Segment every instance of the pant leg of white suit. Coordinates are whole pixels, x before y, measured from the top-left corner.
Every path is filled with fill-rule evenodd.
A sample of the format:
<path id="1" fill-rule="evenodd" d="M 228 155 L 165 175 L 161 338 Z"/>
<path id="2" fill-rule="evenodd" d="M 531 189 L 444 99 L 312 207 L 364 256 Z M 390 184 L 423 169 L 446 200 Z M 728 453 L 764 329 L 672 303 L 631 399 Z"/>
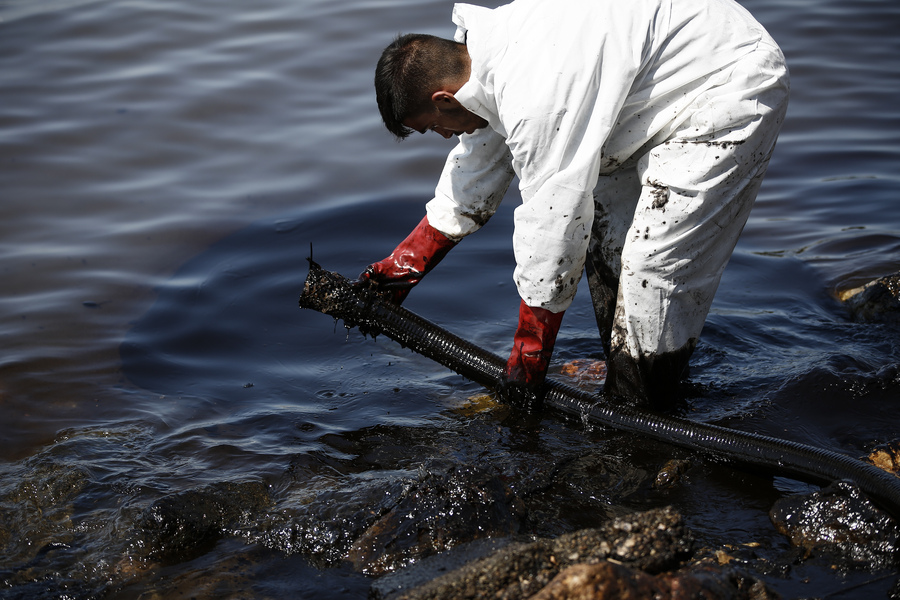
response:
<path id="1" fill-rule="evenodd" d="M 788 78 L 780 52 L 756 52 L 735 66 L 726 84 L 709 90 L 693 104 L 691 115 L 673 134 L 638 158 L 637 164 L 600 178 L 595 191 L 595 213 L 587 264 L 589 284 L 609 364 L 608 392 L 636 398 L 664 408 L 671 399 L 673 388 L 686 369 L 688 359 L 696 345 L 723 272 L 747 220 L 773 150 L 787 106 Z"/>

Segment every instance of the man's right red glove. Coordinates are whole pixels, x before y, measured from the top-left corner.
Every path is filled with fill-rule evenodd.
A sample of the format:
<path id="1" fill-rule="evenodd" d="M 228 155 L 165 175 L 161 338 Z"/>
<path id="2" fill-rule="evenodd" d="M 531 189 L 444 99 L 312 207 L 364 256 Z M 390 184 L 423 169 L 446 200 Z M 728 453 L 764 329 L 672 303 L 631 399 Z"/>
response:
<path id="1" fill-rule="evenodd" d="M 389 256 L 378 262 L 369 265 L 359 277 L 360 281 L 367 279 L 376 283 L 378 289 L 390 292 L 391 301 L 401 304 L 414 286 L 457 244 L 430 225 L 426 215 L 402 243 L 401 242 Z"/>
<path id="2" fill-rule="evenodd" d="M 532 411 L 539 409 L 543 398 L 542 388 L 560 326 L 565 311 L 557 313 L 538 307 L 531 307 L 521 300 L 517 332 L 514 336 L 513 346 L 507 363 L 504 380 L 500 392 L 506 401 Z"/>

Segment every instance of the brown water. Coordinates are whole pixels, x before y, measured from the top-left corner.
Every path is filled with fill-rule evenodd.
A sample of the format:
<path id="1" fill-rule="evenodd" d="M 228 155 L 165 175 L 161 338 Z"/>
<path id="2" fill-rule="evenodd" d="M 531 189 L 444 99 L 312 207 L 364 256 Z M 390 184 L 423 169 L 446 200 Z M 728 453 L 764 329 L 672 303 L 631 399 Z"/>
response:
<path id="1" fill-rule="evenodd" d="M 637 469 L 651 470 L 671 450 L 549 419 L 523 425 L 491 412 L 474 417 L 454 411 L 478 388 L 381 338 L 374 342 L 295 307 L 311 242 L 317 261 L 350 276 L 386 254 L 420 218 L 451 142 L 427 135 L 396 145 L 379 123 L 371 82 L 374 60 L 395 33 L 412 30 L 451 36 L 449 2 L 225 2 L 42 2 L 0 1 L 0 340 L 0 596 L 38 597 L 160 594 L 164 596 L 364 597 L 372 579 L 337 564 L 312 563 L 310 552 L 259 533 L 278 529 L 271 514 L 252 516 L 240 531 L 196 558 L 129 570 L 141 557 L 131 535 L 138 514 L 161 497 L 209 482 L 256 480 L 270 485 L 276 514 L 294 513 L 321 489 L 355 491 L 366 481 L 396 482 L 416 472 L 427 454 L 519 467 L 579 449 L 598 449 Z M 814 2 L 745 1 L 783 47 L 792 73 L 792 101 L 786 125 L 757 205 L 725 276 L 692 367 L 688 416 L 858 454 L 900 435 L 897 329 L 851 323 L 831 293 L 900 269 L 900 36 L 900 7 L 891 1 Z M 591 524 L 617 511 L 673 503 L 709 544 L 760 540 L 775 555 L 787 548 L 765 515 L 775 497 L 808 488 L 798 482 L 752 476 L 702 462 L 676 492 L 610 492 L 583 481 L 560 492 L 544 535 Z M 511 195 L 490 225 L 460 246 L 411 296 L 406 306 L 502 354 L 510 341 L 517 301 L 511 279 Z M 873 576 L 865 572 L 837 574 L 811 563 L 769 580 L 788 597 L 860 590 L 882 597 L 893 581 L 853 588 Z M 559 362 L 600 353 L 585 288 L 565 319 L 556 355 Z M 301 478 L 298 465 L 328 459 L 331 479 L 315 468 Z M 467 439 L 465 431 L 481 427 L 500 434 Z"/>

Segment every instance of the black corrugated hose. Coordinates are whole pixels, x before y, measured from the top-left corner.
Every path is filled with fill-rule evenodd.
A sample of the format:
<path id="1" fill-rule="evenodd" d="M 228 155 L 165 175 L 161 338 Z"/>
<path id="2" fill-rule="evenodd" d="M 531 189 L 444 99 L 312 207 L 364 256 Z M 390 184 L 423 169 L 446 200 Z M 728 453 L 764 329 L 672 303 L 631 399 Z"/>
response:
<path id="1" fill-rule="evenodd" d="M 836 480 L 852 480 L 867 495 L 896 519 L 900 520 L 900 478 L 856 458 L 803 444 L 659 414 L 640 408 L 606 402 L 600 397 L 556 381 L 547 380 L 544 407 L 599 425 L 634 433 L 710 455 L 812 483 L 826 484 Z M 505 361 L 500 357 L 476 346 L 402 307 L 389 302 L 372 289 L 322 268 L 310 259 L 310 270 L 300 300 L 300 307 L 314 309 L 343 321 L 348 328 L 357 327 L 365 334 L 374 335 L 381 334 L 492 390 L 496 390 L 504 373 Z"/>

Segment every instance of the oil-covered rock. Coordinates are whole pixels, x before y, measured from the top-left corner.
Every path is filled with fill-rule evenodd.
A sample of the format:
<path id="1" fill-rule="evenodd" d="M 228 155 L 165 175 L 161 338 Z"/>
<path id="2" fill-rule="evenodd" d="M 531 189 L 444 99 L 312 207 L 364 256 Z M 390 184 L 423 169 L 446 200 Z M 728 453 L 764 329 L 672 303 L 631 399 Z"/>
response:
<path id="1" fill-rule="evenodd" d="M 551 539 L 542 538 L 532 542 L 513 543 L 483 558 L 398 597 L 407 600 L 425 600 L 479 598 L 524 598 L 538 592 L 566 567 L 584 562 L 612 559 L 624 564 L 656 572 L 677 565 L 679 560 L 690 552 L 692 541 L 680 515 L 671 509 L 661 509 L 614 520 L 602 528 L 582 530 Z"/>
<path id="2" fill-rule="evenodd" d="M 762 582 L 734 568 L 699 562 L 680 569 L 683 561 L 692 555 L 693 539 L 680 514 L 669 507 L 632 514 L 612 520 L 602 527 L 577 531 L 553 539 L 543 538 L 529 542 L 514 542 L 484 557 L 408 591 L 389 588 L 389 578 L 373 587 L 373 598 L 396 600 L 429 600 L 492 599 L 515 600 L 532 598 L 536 600 L 626 598 L 776 598 Z"/>
<path id="3" fill-rule="evenodd" d="M 368 528 L 351 546 L 348 557 L 355 568 L 368 574 L 382 574 L 422 557 L 451 548 L 457 544 L 487 537 L 504 537 L 518 533 L 524 518 L 524 505 L 496 475 L 483 468 L 455 465 L 443 472 L 428 472 L 392 507 Z"/>
<path id="4" fill-rule="evenodd" d="M 861 287 L 841 292 L 838 296 L 842 300 L 854 319 L 859 321 L 882 322 L 900 324 L 900 273 L 896 273 L 875 280 Z"/>
<path id="5" fill-rule="evenodd" d="M 24 465 L 15 477 L 9 477 L 0 486 L 0 564 L 10 564 L 31 559 L 50 548 L 70 542 L 73 536 L 72 512 L 74 504 L 89 481 L 89 475 L 83 467 L 39 456 Z"/>
<path id="6" fill-rule="evenodd" d="M 890 442 L 876 446 L 864 459 L 868 462 L 884 470 L 900 476 L 900 440 L 894 440 Z"/>
<path id="7" fill-rule="evenodd" d="M 841 568 L 865 568 L 874 570 L 895 568 L 900 558 L 900 530 L 896 522 L 866 499 L 854 483 L 836 482 L 821 490 L 807 495 L 794 495 L 778 500 L 770 512 L 770 517 L 776 528 L 790 539 L 791 543 L 802 550 L 806 556 L 826 555 Z"/>
<path id="8" fill-rule="evenodd" d="M 382 575 L 420 559 L 478 539 L 510 536 L 520 531 L 525 518 L 524 506 L 499 475 L 488 467 L 429 461 L 414 477 L 387 479 L 341 489 L 325 490 L 305 505 L 295 509 L 281 522 L 274 520 L 266 530 L 251 538 L 289 553 L 305 553 L 317 566 L 333 566 L 345 561 L 355 570 L 371 575 Z"/>
<path id="9" fill-rule="evenodd" d="M 231 529 L 235 529 L 270 503 L 267 487 L 259 482 L 220 482 L 196 489 L 188 490 L 161 498 L 144 511 L 137 523 L 136 532 L 139 547 L 145 548 L 149 558 L 169 563 L 175 563 L 194 558 L 204 553 Z"/>

